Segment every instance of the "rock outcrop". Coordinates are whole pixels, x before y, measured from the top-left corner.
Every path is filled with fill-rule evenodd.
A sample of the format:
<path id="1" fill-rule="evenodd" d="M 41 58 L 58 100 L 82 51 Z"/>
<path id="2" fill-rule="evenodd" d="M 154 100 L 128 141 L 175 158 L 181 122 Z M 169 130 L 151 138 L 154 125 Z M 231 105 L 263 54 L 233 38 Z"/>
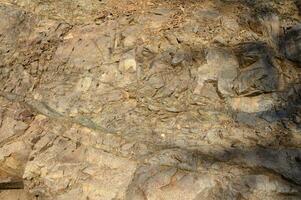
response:
<path id="1" fill-rule="evenodd" d="M 172 1 L 153 0 L 149 1 L 47 0 L 43 1 L 5 0 L 0 3 L 0 199 L 41 200 L 53 199 L 62 200 L 76 199 L 83 200 L 132 200 L 265 199 L 301 199 L 301 116 L 300 97 L 301 81 L 300 17 L 294 0 L 284 1 Z"/>

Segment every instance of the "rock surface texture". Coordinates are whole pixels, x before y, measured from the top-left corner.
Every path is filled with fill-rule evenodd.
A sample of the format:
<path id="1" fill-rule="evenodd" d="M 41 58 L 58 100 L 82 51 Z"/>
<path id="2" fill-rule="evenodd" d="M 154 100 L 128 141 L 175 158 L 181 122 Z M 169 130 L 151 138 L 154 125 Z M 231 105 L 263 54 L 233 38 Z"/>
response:
<path id="1" fill-rule="evenodd" d="M 11 200 L 173 200 L 301 200 L 301 48 L 300 2 L 292 0 L 277 1 L 217 0 L 184 1 L 180 0 L 20 0 L 0 0 L 0 199 Z"/>

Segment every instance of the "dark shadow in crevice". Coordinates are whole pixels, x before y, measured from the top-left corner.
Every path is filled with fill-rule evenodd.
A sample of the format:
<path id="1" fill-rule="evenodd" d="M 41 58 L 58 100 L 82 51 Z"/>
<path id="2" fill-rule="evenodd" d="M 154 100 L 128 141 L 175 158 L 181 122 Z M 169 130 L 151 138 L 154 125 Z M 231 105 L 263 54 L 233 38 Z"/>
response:
<path id="1" fill-rule="evenodd" d="M 23 181 L 13 181 L 9 182 L 1 182 L 0 185 L 0 191 L 3 190 L 7 190 L 20 189 L 24 189 L 24 185 Z"/>

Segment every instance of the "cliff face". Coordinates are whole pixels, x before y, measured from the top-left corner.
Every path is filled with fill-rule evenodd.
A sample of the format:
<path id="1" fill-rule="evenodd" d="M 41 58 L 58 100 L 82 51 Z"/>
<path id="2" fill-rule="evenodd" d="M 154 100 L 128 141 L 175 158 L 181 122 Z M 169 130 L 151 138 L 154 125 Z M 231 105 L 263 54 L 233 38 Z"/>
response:
<path id="1" fill-rule="evenodd" d="M 263 199 L 301 199 L 301 106 L 300 102 L 301 78 L 301 31 L 298 1 L 237 1 L 225 0 L 181 1 L 75 0 L 1 0 L 0 8 L 0 199 L 25 200 L 33 199 L 84 200 L 140 200 Z"/>

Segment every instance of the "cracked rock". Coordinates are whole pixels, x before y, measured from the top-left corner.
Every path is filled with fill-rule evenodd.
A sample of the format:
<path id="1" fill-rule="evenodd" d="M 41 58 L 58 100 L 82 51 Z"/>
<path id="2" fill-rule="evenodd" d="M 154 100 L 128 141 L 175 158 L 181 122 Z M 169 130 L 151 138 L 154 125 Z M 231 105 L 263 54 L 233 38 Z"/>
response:
<path id="1" fill-rule="evenodd" d="M 1 0 L 0 5 L 0 199 L 15 200 L 182 200 L 243 200 L 296 200 L 301 199 L 301 182 L 300 149 L 301 83 L 299 36 L 299 23 L 301 19 L 294 0 L 280 1 L 245 0 L 233 1 L 187 1 L 139 0 L 135 1 L 117 0 L 42 0 Z"/>

